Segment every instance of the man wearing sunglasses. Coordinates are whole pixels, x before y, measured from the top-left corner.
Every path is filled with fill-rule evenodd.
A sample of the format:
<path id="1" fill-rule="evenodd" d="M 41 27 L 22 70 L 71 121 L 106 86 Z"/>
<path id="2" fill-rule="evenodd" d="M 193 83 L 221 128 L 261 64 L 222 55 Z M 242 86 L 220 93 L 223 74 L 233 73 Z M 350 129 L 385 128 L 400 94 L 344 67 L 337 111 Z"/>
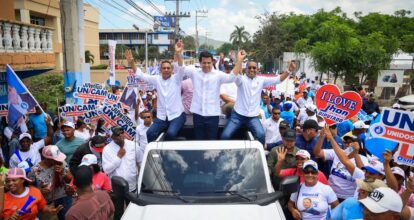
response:
<path id="1" fill-rule="evenodd" d="M 265 141 L 266 145 L 270 145 L 269 144 L 278 142 L 282 140 L 279 129 L 279 125 L 282 120 L 283 122 L 283 120 L 280 116 L 281 111 L 280 110 L 278 107 L 272 109 L 272 114 L 271 118 L 265 120 L 265 121 L 263 125 L 265 132 Z"/>
<path id="2" fill-rule="evenodd" d="M 142 112 L 141 114 L 141 118 L 142 118 L 144 123 L 139 124 L 136 129 L 136 133 L 135 142 L 136 142 L 142 147 L 146 147 L 147 143 L 148 145 L 147 136 L 147 132 L 150 127 L 152 124 L 152 112 L 145 110 L 147 111 Z"/>
<path id="3" fill-rule="evenodd" d="M 237 99 L 232 113 L 225 127 L 220 139 L 229 140 L 240 127 L 245 126 L 252 132 L 253 136 L 257 139 L 264 145 L 265 143 L 265 133 L 262 125 L 258 117 L 260 113 L 260 101 L 263 88 L 273 85 L 278 84 L 283 81 L 289 76 L 291 72 L 295 70 L 296 66 L 294 62 L 289 62 L 288 67 L 288 71 L 285 71 L 277 77 L 260 77 L 256 76 L 258 68 L 256 61 L 247 61 L 246 75 L 237 75 L 235 83 L 236 83 L 238 89 L 237 94 Z M 240 70 L 241 66 L 239 66 Z"/>

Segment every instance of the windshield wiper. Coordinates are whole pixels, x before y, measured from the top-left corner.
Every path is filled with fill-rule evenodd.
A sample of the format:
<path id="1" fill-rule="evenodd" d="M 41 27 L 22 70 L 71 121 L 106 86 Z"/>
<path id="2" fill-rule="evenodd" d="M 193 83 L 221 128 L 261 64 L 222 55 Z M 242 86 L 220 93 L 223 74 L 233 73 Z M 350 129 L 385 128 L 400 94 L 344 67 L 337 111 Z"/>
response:
<path id="1" fill-rule="evenodd" d="M 231 195 L 235 195 L 243 199 L 244 199 L 249 202 L 250 202 L 254 201 L 249 198 L 241 194 L 237 191 L 233 190 L 229 190 L 225 191 L 225 190 L 223 191 L 206 191 L 198 192 L 198 194 L 207 194 L 211 193 L 216 194 L 227 193 Z"/>
<path id="2" fill-rule="evenodd" d="M 145 192 L 149 193 L 158 192 L 170 193 L 172 195 L 176 198 L 186 203 L 189 203 L 189 201 L 180 196 L 180 194 L 176 191 L 172 190 L 168 190 L 152 189 L 142 189 L 141 192 Z"/>

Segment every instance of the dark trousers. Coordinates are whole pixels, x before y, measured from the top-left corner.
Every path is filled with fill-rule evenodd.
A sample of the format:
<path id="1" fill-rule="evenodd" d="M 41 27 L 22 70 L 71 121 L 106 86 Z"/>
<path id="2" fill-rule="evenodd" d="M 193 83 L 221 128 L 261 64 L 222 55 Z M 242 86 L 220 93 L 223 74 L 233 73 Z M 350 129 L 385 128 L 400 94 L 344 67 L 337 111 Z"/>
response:
<path id="1" fill-rule="evenodd" d="M 217 140 L 218 132 L 218 130 L 219 116 L 202 116 L 194 113 L 193 115 L 194 131 L 194 135 L 196 140 Z"/>

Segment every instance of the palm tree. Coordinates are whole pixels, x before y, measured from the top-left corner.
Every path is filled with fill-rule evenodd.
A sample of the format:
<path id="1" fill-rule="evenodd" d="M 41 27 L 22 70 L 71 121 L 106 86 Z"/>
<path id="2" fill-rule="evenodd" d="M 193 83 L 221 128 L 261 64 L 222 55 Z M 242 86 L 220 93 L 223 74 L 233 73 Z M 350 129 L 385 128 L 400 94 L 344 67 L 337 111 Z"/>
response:
<path id="1" fill-rule="evenodd" d="M 85 53 L 85 62 L 88 63 L 94 64 L 94 55 L 88 50 L 86 50 Z"/>
<path id="2" fill-rule="evenodd" d="M 231 41 L 233 45 L 235 45 L 240 49 L 241 44 L 248 41 L 250 37 L 250 34 L 246 31 L 244 26 L 240 26 L 235 25 L 235 29 L 236 28 L 230 35 L 230 41 Z"/>

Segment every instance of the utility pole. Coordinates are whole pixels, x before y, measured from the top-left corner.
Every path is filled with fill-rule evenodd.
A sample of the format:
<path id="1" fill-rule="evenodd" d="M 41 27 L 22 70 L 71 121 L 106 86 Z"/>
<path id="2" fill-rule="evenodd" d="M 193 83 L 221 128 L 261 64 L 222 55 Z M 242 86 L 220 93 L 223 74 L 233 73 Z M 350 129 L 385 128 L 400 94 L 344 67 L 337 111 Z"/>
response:
<path id="1" fill-rule="evenodd" d="M 188 17 L 190 17 L 190 12 L 180 12 L 179 3 L 181 1 L 191 1 L 189 0 L 164 0 L 167 1 L 175 1 L 176 3 L 176 9 L 174 13 L 165 13 L 165 17 L 175 17 L 175 38 L 177 39 L 179 35 L 179 18 Z"/>
<path id="2" fill-rule="evenodd" d="M 206 31 L 205 35 L 205 39 L 206 51 L 208 47 L 208 36 L 213 33 L 211 32 Z"/>
<path id="3" fill-rule="evenodd" d="M 195 25 L 195 29 L 196 37 L 195 41 L 196 45 L 196 55 L 198 55 L 199 45 L 198 28 L 198 18 L 201 17 L 199 18 L 204 17 L 208 17 L 204 14 L 208 13 L 208 11 L 200 10 L 196 10 L 195 21 L 196 19 Z M 199 15 L 200 14 L 202 15 Z"/>
<path id="4" fill-rule="evenodd" d="M 61 19 L 62 29 L 63 46 L 64 76 L 64 84 L 66 103 L 74 103 L 73 92 L 75 91 L 76 87 L 82 85 L 83 81 L 82 67 L 82 63 L 84 63 L 84 53 L 83 32 L 83 28 L 79 27 L 83 25 L 84 14 L 83 9 L 83 0 L 60 0 Z"/>

